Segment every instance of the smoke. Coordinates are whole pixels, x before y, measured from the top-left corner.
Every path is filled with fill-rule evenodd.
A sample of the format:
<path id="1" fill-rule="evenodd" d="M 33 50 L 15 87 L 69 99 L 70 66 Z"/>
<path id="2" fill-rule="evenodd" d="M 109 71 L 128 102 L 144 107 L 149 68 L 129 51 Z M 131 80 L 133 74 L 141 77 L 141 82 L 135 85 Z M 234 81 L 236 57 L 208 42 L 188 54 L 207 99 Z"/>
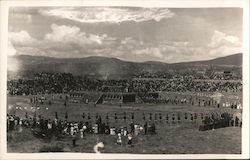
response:
<path id="1" fill-rule="evenodd" d="M 115 65 L 111 63 L 110 64 L 106 63 L 102 65 L 101 65 L 98 71 L 98 72 L 102 77 L 102 79 L 107 80 L 111 74 L 116 72 L 116 65 Z"/>
<path id="2" fill-rule="evenodd" d="M 7 65 L 7 70 L 10 71 L 14 72 L 18 72 L 21 67 L 19 60 L 14 57 L 10 56 L 8 56 Z"/>
<path id="3" fill-rule="evenodd" d="M 15 58 L 15 57 L 17 54 L 17 52 L 13 45 L 11 41 L 8 41 L 8 55 L 7 66 L 7 70 L 10 71 L 14 72 L 18 72 L 20 68 L 20 64 L 18 60 L 18 59 Z"/>
<path id="4" fill-rule="evenodd" d="M 8 56 L 12 56 L 16 55 L 16 50 L 13 45 L 11 41 L 8 41 Z"/>

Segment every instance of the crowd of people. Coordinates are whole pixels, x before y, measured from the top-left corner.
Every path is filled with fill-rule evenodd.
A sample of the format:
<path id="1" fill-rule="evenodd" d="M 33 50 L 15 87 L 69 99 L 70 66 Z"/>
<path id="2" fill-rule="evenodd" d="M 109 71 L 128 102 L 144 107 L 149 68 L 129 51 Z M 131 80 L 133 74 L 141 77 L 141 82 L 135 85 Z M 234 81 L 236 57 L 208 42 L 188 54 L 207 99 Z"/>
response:
<path id="1" fill-rule="evenodd" d="M 37 95 L 30 98 L 30 102 L 33 110 L 33 104 L 38 110 L 38 105 L 44 106 L 45 98 L 37 98 L 41 95 L 48 94 L 52 94 L 52 99 L 48 101 L 47 111 L 53 100 L 53 94 L 67 94 L 80 91 L 109 92 L 136 92 L 143 102 L 147 103 L 179 105 L 186 105 L 204 107 L 209 106 L 218 108 L 222 107 L 237 108 L 237 109 L 242 107 L 240 102 L 219 102 L 212 97 L 203 98 L 189 94 L 189 96 L 170 96 L 170 94 L 165 94 L 157 95 L 152 93 L 167 92 L 173 92 L 182 93 L 187 92 L 196 93 L 201 92 L 205 93 L 220 92 L 242 92 L 242 81 L 226 81 L 224 76 L 211 77 L 220 81 L 203 81 L 197 76 L 189 74 L 175 76 L 168 74 L 144 74 L 131 79 L 107 80 L 103 80 L 92 78 L 78 76 L 74 76 L 69 73 L 36 73 L 27 79 L 9 80 L 7 83 L 8 94 L 13 95 Z M 54 136 L 59 139 L 65 137 L 72 137 L 72 146 L 76 146 L 76 142 L 77 138 L 86 138 L 88 134 L 104 134 L 118 137 L 116 143 L 121 145 L 124 138 L 128 140 L 125 142 L 129 145 L 133 145 L 133 138 L 139 135 L 157 134 L 157 127 L 162 127 L 159 125 L 174 124 L 179 124 L 185 122 L 190 122 L 195 124 L 199 124 L 199 131 L 207 130 L 231 126 L 242 126 L 242 122 L 239 117 L 233 115 L 227 112 L 206 114 L 204 113 L 151 113 L 143 113 L 140 117 L 133 113 L 113 113 L 102 115 L 87 113 L 82 113 L 82 120 L 73 121 L 69 120 L 69 114 L 65 112 L 64 118 L 59 118 L 56 111 L 53 119 L 47 118 L 46 115 L 35 115 L 37 114 L 29 115 L 27 111 L 24 117 L 20 117 L 9 113 L 7 116 L 7 132 L 15 131 L 22 132 L 24 128 L 30 129 L 35 136 L 50 139 Z M 60 97 L 64 102 L 65 107 L 68 105 L 70 97 L 66 96 L 65 98 Z M 91 102 L 91 96 L 87 96 L 86 103 Z M 97 94 L 95 97 L 101 96 Z"/>
<path id="2" fill-rule="evenodd" d="M 7 119 L 7 131 L 10 132 L 15 131 L 22 132 L 24 127 L 30 129 L 35 136 L 42 138 L 50 139 L 54 136 L 59 139 L 67 136 L 72 138 L 72 145 L 76 147 L 76 140 L 79 138 L 87 138 L 87 134 L 104 134 L 113 136 L 117 136 L 117 144 L 123 144 L 122 140 L 127 139 L 127 145 L 133 145 L 133 139 L 138 135 L 157 134 L 156 126 L 160 127 L 165 124 L 179 124 L 189 122 L 196 124 L 199 124 L 199 130 L 203 131 L 204 130 L 214 129 L 223 127 L 234 126 L 242 127 L 242 122 L 239 117 L 235 116 L 227 112 L 219 113 L 220 112 L 206 113 L 186 113 L 182 112 L 174 113 L 143 113 L 139 115 L 133 112 L 113 113 L 100 114 L 88 113 L 81 113 L 82 120 L 74 121 L 70 121 L 68 113 L 66 111 L 63 119 L 61 114 L 59 119 L 58 113 L 56 111 L 53 119 L 47 118 L 41 115 L 37 115 L 35 111 L 31 116 L 25 110 L 29 109 L 24 107 L 23 113 L 24 111 L 26 116 L 20 117 L 15 115 L 15 113 L 8 112 Z M 191 103 L 186 99 L 181 99 L 179 100 L 172 101 L 168 103 L 180 103 L 184 104 Z M 32 99 L 31 104 L 35 104 L 39 103 L 36 97 Z M 32 109 L 40 109 L 40 106 L 34 107 L 32 105 Z M 23 108 L 21 107 L 17 108 L 10 108 L 10 110 Z"/>
<path id="3" fill-rule="evenodd" d="M 184 113 L 184 115 L 177 113 L 178 114 L 173 113 L 164 115 L 160 113 L 151 113 L 147 116 L 144 112 L 142 116 L 142 121 L 138 121 L 142 124 L 135 123 L 135 115 L 132 113 L 130 118 L 131 122 L 128 126 L 117 125 L 117 127 L 110 125 L 111 118 L 107 113 L 106 117 L 106 122 L 103 121 L 104 117 L 100 115 L 96 114 L 94 122 L 93 120 L 92 122 L 90 113 L 84 114 L 82 115 L 83 121 L 69 121 L 67 112 L 65 115 L 65 119 L 63 120 L 59 119 L 56 111 L 55 114 L 55 118 L 52 120 L 39 115 L 28 116 L 27 111 L 24 118 L 19 117 L 14 114 L 7 114 L 7 131 L 10 132 L 14 131 L 21 132 L 23 131 L 23 128 L 29 128 L 35 136 L 46 139 L 51 139 L 54 135 L 58 139 L 68 136 L 72 137 L 72 143 L 75 147 L 77 138 L 86 138 L 88 134 L 105 134 L 113 136 L 117 135 L 117 144 L 121 144 L 121 137 L 126 137 L 129 145 L 133 144 L 132 143 L 132 139 L 137 136 L 140 135 L 156 134 L 156 127 L 155 123 L 163 124 L 165 118 L 166 123 L 175 124 L 179 124 L 185 121 L 196 123 L 198 120 L 198 115 L 202 123 L 199 123 L 199 130 L 201 131 L 214 129 L 231 126 L 242 127 L 242 122 L 236 115 L 235 117 L 227 112 L 220 113 L 214 112 L 216 113 L 208 114 L 200 113 L 200 116 L 196 113 Z M 124 112 L 119 117 L 116 113 L 112 117 L 114 122 L 117 123 L 118 119 L 124 121 L 130 117 Z"/>
<path id="4" fill-rule="evenodd" d="M 203 124 L 199 126 L 199 130 L 203 131 L 206 130 L 213 130 L 219 128 L 227 127 L 231 126 L 242 127 L 242 121 L 240 121 L 239 117 L 236 116 L 234 117 L 230 114 L 226 112 L 219 115 L 217 114 L 212 114 L 211 116 L 207 117 L 203 120 Z"/>
<path id="5" fill-rule="evenodd" d="M 78 76 L 74 76 L 69 73 L 37 73 L 27 79 L 23 79 L 13 80 L 8 81 L 7 85 L 8 93 L 12 95 L 31 95 L 59 93 L 67 93 L 73 91 L 101 91 L 106 92 L 107 88 L 102 86 L 121 86 L 122 92 L 135 92 L 139 93 L 144 92 L 168 91 L 177 92 L 185 92 L 189 91 L 194 92 L 213 92 L 217 91 L 224 92 L 237 92 L 242 91 L 242 81 L 227 81 L 223 80 L 219 81 L 196 81 L 196 77 L 192 75 L 175 76 L 169 77 L 163 79 L 155 78 L 136 78 L 130 79 L 108 80 L 103 80 L 85 77 Z M 108 91 L 112 92 L 112 87 L 108 87 Z M 117 87 L 113 87 L 114 90 L 117 90 Z"/>
<path id="6" fill-rule="evenodd" d="M 86 114 L 84 112 L 82 115 L 83 121 L 69 121 L 67 112 L 65 115 L 65 119 L 63 120 L 59 119 L 56 111 L 55 114 L 55 118 L 52 120 L 39 115 L 34 114 L 33 116 L 28 116 L 26 111 L 25 118 L 21 118 L 13 114 L 7 114 L 7 131 L 10 132 L 14 131 L 21 132 L 23 131 L 23 128 L 27 128 L 31 129 L 33 134 L 41 138 L 45 138 L 50 139 L 55 135 L 58 139 L 63 137 L 68 136 L 72 137 L 73 146 L 75 146 L 76 137 L 84 138 L 88 134 L 97 134 L 118 135 L 118 137 L 124 136 L 128 138 L 128 142 L 131 146 L 133 137 L 139 135 L 156 134 L 156 129 L 154 121 L 146 121 L 145 120 L 143 124 L 135 123 L 133 117 L 131 123 L 127 126 L 114 126 L 110 125 L 110 121 L 108 113 L 106 116 L 106 122 L 103 121 L 101 115 L 96 114 L 94 122 L 91 118 L 90 112 Z M 114 119 L 115 123 L 117 123 L 118 117 L 115 112 Z"/>
<path id="7" fill-rule="evenodd" d="M 202 81 L 196 81 L 189 76 L 185 76 L 185 77 L 178 78 L 165 80 L 156 80 L 152 79 L 148 80 L 142 80 L 138 79 L 132 82 L 131 88 L 133 88 L 131 90 L 135 92 L 154 92 L 158 91 L 179 92 L 188 92 L 186 91 L 195 92 L 214 92 L 218 91 L 223 92 L 235 92 L 242 91 L 242 83 L 240 82 L 216 81 L 217 82 L 210 81 L 212 82 Z"/>

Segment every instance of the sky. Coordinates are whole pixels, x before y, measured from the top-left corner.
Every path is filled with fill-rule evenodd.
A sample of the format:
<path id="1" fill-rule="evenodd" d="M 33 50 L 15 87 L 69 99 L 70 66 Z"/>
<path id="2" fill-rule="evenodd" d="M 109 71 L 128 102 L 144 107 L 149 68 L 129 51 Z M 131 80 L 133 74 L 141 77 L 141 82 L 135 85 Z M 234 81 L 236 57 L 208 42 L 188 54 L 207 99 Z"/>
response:
<path id="1" fill-rule="evenodd" d="M 158 61 L 170 63 L 212 59 L 242 52 L 242 9 L 238 8 L 199 8 L 195 9 L 179 8 L 151 8 L 129 7 L 12 7 L 9 11 L 8 56 L 21 55 L 46 56 L 61 58 L 78 58 L 92 56 L 97 56 L 114 57 L 123 60 L 140 62 L 147 61 Z"/>

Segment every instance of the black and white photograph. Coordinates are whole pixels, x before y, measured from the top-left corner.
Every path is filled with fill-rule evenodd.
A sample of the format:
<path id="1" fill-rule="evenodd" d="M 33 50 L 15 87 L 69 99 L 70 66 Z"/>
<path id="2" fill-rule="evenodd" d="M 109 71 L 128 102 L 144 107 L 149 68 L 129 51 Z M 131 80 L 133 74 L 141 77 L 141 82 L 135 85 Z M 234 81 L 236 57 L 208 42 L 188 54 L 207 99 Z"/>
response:
<path id="1" fill-rule="evenodd" d="M 244 65 L 244 49 L 243 18 L 244 9 L 240 7 L 174 7 L 162 6 L 154 7 L 148 6 L 114 5 L 83 6 L 43 6 L 8 6 L 8 24 L 6 60 L 6 80 L 5 84 L 6 104 L 0 108 L 5 110 L 5 127 L 6 149 L 6 154 L 33 153 L 89 153 L 94 155 L 98 154 L 158 155 L 195 154 L 242 155 L 244 143 L 243 132 L 243 127 L 249 128 L 249 123 L 243 119 L 249 116 L 248 98 L 249 88 L 245 84 L 243 69 L 249 77 L 249 65 Z"/>

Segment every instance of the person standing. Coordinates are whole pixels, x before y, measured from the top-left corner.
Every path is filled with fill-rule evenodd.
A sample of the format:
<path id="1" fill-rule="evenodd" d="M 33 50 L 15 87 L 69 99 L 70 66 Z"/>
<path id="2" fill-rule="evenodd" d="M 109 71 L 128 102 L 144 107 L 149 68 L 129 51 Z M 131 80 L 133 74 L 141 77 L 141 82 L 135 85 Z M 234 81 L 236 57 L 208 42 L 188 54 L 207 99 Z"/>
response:
<path id="1" fill-rule="evenodd" d="M 239 119 L 236 115 L 235 120 L 235 126 L 238 126 L 239 124 Z"/>
<path id="2" fill-rule="evenodd" d="M 128 133 L 127 128 L 128 127 L 124 127 L 123 132 L 123 136 L 127 136 Z"/>
<path id="3" fill-rule="evenodd" d="M 122 142 L 121 133 L 118 133 L 117 142 L 118 145 L 122 145 Z"/>
<path id="4" fill-rule="evenodd" d="M 173 112 L 172 117 L 172 124 L 175 124 L 175 114 Z"/>
<path id="5" fill-rule="evenodd" d="M 131 114 L 131 119 L 134 120 L 134 113 Z"/>
<path id="6" fill-rule="evenodd" d="M 181 121 L 180 113 L 178 113 L 177 116 L 177 122 L 180 123 Z"/>
<path id="7" fill-rule="evenodd" d="M 190 119 L 193 124 L 193 114 L 190 114 Z"/>
<path id="8" fill-rule="evenodd" d="M 70 123 L 70 135 L 73 136 L 74 132 L 74 128 L 73 123 Z"/>
<path id="9" fill-rule="evenodd" d="M 79 131 L 80 131 L 80 138 L 83 139 L 84 135 L 83 131 L 84 132 L 83 128 L 82 127 Z"/>
<path id="10" fill-rule="evenodd" d="M 83 111 L 82 116 L 83 121 L 85 118 L 85 113 Z"/>
<path id="11" fill-rule="evenodd" d="M 166 123 L 169 123 L 169 117 L 167 113 L 166 116 Z"/>
<path id="12" fill-rule="evenodd" d="M 148 124 L 149 123 L 145 122 L 144 127 L 144 134 L 147 135 L 148 128 Z"/>
<path id="13" fill-rule="evenodd" d="M 91 117 L 89 112 L 88 115 L 88 120 L 91 120 Z"/>
<path id="14" fill-rule="evenodd" d="M 106 122 L 110 121 L 109 120 L 109 116 L 107 112 L 106 117 Z"/>
<path id="15" fill-rule="evenodd" d="M 134 132 L 134 122 L 131 122 L 130 127 L 131 131 L 130 131 L 132 135 Z"/>
<path id="16" fill-rule="evenodd" d="M 132 137 L 133 139 L 132 134 L 128 134 L 128 145 L 131 146 L 132 146 Z"/>
<path id="17" fill-rule="evenodd" d="M 143 112 L 143 121 L 145 121 L 146 117 L 145 119 L 145 114 Z"/>
<path id="18" fill-rule="evenodd" d="M 72 136 L 73 140 L 72 138 L 73 147 L 76 147 L 76 134 L 75 132 Z"/>
<path id="19" fill-rule="evenodd" d="M 115 122 L 117 122 L 117 114 L 115 112 L 115 116 L 114 119 L 115 117 Z"/>
<path id="20" fill-rule="evenodd" d="M 124 121 L 126 121 L 126 113 L 125 111 L 123 115 Z"/>
<path id="21" fill-rule="evenodd" d="M 150 113 L 149 116 L 150 122 L 152 119 L 152 113 Z"/>
<path id="22" fill-rule="evenodd" d="M 22 119 L 19 120 L 18 131 L 19 133 L 22 132 L 23 128 L 22 130 Z"/>
<path id="23" fill-rule="evenodd" d="M 162 121 L 162 116 L 160 112 L 159 114 L 160 124 Z"/>

